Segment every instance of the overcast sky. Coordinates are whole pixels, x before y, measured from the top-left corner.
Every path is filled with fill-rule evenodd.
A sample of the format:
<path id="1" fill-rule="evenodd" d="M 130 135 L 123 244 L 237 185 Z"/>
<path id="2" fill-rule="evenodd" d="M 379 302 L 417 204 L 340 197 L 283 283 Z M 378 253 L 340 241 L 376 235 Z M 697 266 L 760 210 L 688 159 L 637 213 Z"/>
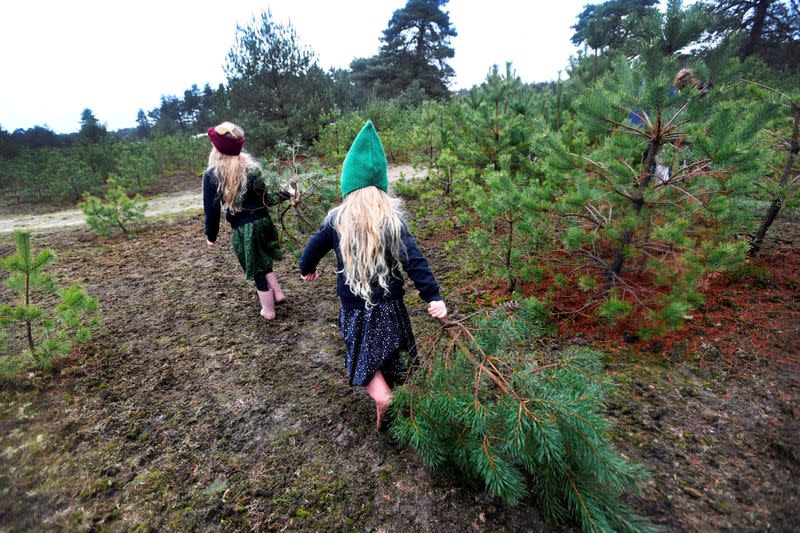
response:
<path id="1" fill-rule="evenodd" d="M 374 56 L 380 48 L 380 38 L 394 10 L 404 7 L 405 0 L 163 0 L 114 1 L 56 0 L 15 0 L 4 3 L 0 23 L 0 73 L 0 125 L 7 131 L 44 124 L 60 134 L 78 130 L 81 111 L 87 107 L 112 130 L 134 126 L 138 109 L 158 108 L 161 95 L 180 95 L 194 83 L 201 87 L 207 82 L 214 87 L 225 80 L 223 64 L 234 40 L 237 24 L 247 25 L 253 16 L 268 8 L 278 22 L 292 22 L 301 42 L 314 50 L 321 66 L 347 68 L 352 58 Z M 451 89 L 468 88 L 482 81 L 493 63 L 513 62 L 517 74 L 526 82 L 554 80 L 575 51 L 570 41 L 577 15 L 590 0 L 492 0 L 451 0 L 445 7 L 458 34 L 452 41 L 456 57 L 449 62 L 456 72 Z"/>

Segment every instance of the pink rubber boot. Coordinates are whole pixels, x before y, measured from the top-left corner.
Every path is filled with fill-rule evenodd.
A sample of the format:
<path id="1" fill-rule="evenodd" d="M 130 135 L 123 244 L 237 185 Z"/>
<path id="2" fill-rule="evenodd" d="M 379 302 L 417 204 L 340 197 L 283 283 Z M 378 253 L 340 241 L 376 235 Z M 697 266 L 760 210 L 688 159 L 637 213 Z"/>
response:
<path id="1" fill-rule="evenodd" d="M 276 274 L 274 272 L 266 273 L 266 278 L 269 286 L 274 295 L 274 300 L 277 305 L 285 301 L 285 297 L 277 278 Z"/>
<path id="2" fill-rule="evenodd" d="M 258 295 L 262 308 L 260 312 L 261 316 L 268 320 L 272 320 L 276 318 L 275 303 L 273 293 L 270 289 L 267 291 L 257 291 Z"/>

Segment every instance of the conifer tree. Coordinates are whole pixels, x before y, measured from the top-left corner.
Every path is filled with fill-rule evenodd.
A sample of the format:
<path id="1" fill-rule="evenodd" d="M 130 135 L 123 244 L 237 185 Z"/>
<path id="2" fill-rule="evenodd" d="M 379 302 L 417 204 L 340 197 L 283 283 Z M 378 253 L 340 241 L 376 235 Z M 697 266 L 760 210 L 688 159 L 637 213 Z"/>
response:
<path id="1" fill-rule="evenodd" d="M 632 39 L 628 40 L 622 48 L 630 58 L 636 56 L 645 48 L 652 47 L 666 57 L 669 57 L 693 43 L 698 42 L 713 23 L 713 18 L 708 11 L 706 4 L 698 3 L 685 7 L 683 0 L 669 0 L 664 13 L 654 10 L 649 11 L 645 17 L 639 22 L 639 28 Z"/>
<path id="2" fill-rule="evenodd" d="M 457 134 L 458 143 L 455 149 L 458 156 L 473 168 L 482 169 L 490 163 L 496 170 L 500 170 L 500 156 L 505 155 L 510 156 L 511 168 L 515 170 L 521 168 L 530 170 L 533 153 L 532 142 L 532 134 L 540 130 L 542 126 L 536 123 L 535 114 L 531 104 L 531 91 L 527 90 L 509 62 L 503 74 L 494 66 L 481 86 L 472 89 L 456 110 Z"/>
<path id="3" fill-rule="evenodd" d="M 574 519 L 585 531 L 648 531 L 650 525 L 618 499 L 624 491 L 637 491 L 647 476 L 643 470 L 620 455 L 606 438 L 610 423 L 602 414 L 602 403 L 608 380 L 602 373 L 601 354 L 589 348 L 568 347 L 555 356 L 545 356 L 534 348 L 536 338 L 550 331 L 548 309 L 533 298 L 496 311 L 478 323 L 474 330 L 462 321 L 447 321 L 438 342 L 420 361 L 404 386 L 395 390 L 391 407 L 396 418 L 391 431 L 400 444 L 411 446 L 429 466 L 440 469 L 465 482 L 482 484 L 509 505 L 517 505 L 531 494 L 547 520 L 556 524 Z"/>
<path id="4" fill-rule="evenodd" d="M 77 206 L 85 213 L 87 225 L 99 235 L 105 238 L 109 237 L 113 231 L 119 229 L 125 235 L 129 237 L 134 235 L 133 223 L 144 220 L 146 205 L 141 195 L 137 194 L 130 198 L 125 189 L 112 179 L 111 182 L 112 188 L 107 191 L 105 201 L 90 194 L 84 195 L 84 200 Z"/>
<path id="5" fill-rule="evenodd" d="M 660 49 L 647 52 L 635 64 L 619 59 L 612 72 L 580 100 L 578 118 L 587 136 L 588 147 L 579 153 L 570 152 L 557 136 L 551 137 L 550 160 L 553 169 L 574 166 L 573 179 L 563 183 L 556 213 L 569 222 L 562 230 L 562 242 L 575 258 L 583 258 L 585 266 L 600 269 L 606 296 L 613 287 L 635 302 L 643 286 L 623 275 L 628 268 L 654 282 L 662 295 L 659 309 L 650 309 L 650 317 L 661 329 L 679 327 L 684 315 L 702 301 L 695 285 L 708 270 L 721 269 L 743 258 L 744 244 L 730 240 L 742 221 L 747 194 L 764 167 L 765 155 L 758 133 L 769 115 L 767 107 L 756 103 L 722 100 L 716 93 L 704 96 L 699 87 L 692 85 L 677 93 L 671 87 L 676 64 L 662 59 Z M 699 62 L 694 67 L 699 76 L 707 73 Z"/>
<path id="6" fill-rule="evenodd" d="M 512 294 L 520 281 L 527 281 L 541 277 L 543 271 L 536 257 L 546 240 L 546 222 L 537 216 L 547 203 L 547 189 L 540 186 L 522 171 L 512 171 L 510 166 L 511 156 L 506 154 L 499 157 L 500 171 L 488 171 L 484 177 L 485 184 L 472 186 L 472 203 L 481 222 L 479 228 L 471 231 L 470 238 L 486 271 L 506 279 L 508 283 L 507 292 Z"/>
<path id="7" fill-rule="evenodd" d="M 228 77 L 228 100 L 236 120 L 248 133 L 250 147 L 256 151 L 270 151 L 280 139 L 291 140 L 299 139 L 303 142 L 309 142 L 317 136 L 319 129 L 318 118 L 331 106 L 333 82 L 318 65 L 313 50 L 302 45 L 292 23 L 282 24 L 274 20 L 270 11 L 266 10 L 245 26 L 238 26 L 235 42 L 228 54 L 224 69 Z"/>
<path id="8" fill-rule="evenodd" d="M 121 143 L 115 147 L 116 161 L 116 182 L 132 192 L 143 192 L 159 178 L 159 163 L 156 152 L 152 148 L 152 143 Z"/>
<path id="9" fill-rule="evenodd" d="M 91 328 L 98 323 L 98 303 L 96 299 L 86 295 L 80 284 L 74 284 L 64 290 L 58 290 L 53 279 L 45 270 L 55 259 L 54 253 L 47 248 L 37 254 L 32 249 L 30 232 L 18 230 L 14 234 L 17 252 L 4 259 L 0 263 L 10 274 L 5 284 L 20 297 L 17 305 L 0 305 L 0 345 L 8 354 L 0 359 L 0 373 L 9 377 L 30 366 L 43 369 L 51 367 L 55 358 L 70 354 L 73 345 L 87 342 L 91 336 Z M 17 334 L 14 338 L 21 339 L 22 348 L 15 346 L 8 352 L 8 327 L 17 323 L 23 327 L 22 335 Z M 60 301 L 52 310 L 37 304 L 37 297 L 58 293 Z"/>
<path id="10" fill-rule="evenodd" d="M 381 50 L 378 55 L 368 58 L 357 58 L 350 64 L 354 80 L 381 98 L 391 98 L 399 96 L 415 82 L 430 97 L 438 99 L 449 97 L 447 84 L 454 72 L 446 61 L 454 56 L 454 50 L 450 45 L 450 38 L 457 35 L 450 22 L 449 15 L 443 8 L 449 0 L 408 0 L 403 8 L 396 10 L 383 33 Z"/>

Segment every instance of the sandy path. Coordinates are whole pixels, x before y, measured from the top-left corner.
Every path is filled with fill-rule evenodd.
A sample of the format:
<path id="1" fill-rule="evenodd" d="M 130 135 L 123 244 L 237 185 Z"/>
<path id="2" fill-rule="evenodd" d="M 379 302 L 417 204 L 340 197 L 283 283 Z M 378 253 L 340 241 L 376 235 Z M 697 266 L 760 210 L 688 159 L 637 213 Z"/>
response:
<path id="1" fill-rule="evenodd" d="M 16 229 L 25 228 L 36 230 L 43 230 L 79 226 L 85 225 L 85 215 L 78 209 L 74 209 L 38 215 L 23 215 L 4 218 L 0 218 L 0 234 L 12 232 Z M 149 217 L 198 210 L 202 210 L 202 191 L 193 189 L 177 193 L 147 199 L 145 215 Z M 427 170 L 416 170 L 410 165 L 390 165 L 388 170 L 390 182 L 396 181 L 401 178 L 418 178 L 426 176 Z"/>

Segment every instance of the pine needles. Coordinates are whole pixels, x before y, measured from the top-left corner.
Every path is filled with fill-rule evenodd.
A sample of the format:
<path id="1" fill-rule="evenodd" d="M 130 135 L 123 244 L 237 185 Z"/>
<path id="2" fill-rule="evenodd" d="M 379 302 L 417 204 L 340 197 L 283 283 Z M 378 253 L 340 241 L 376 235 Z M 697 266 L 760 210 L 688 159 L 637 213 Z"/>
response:
<path id="1" fill-rule="evenodd" d="M 548 328 L 546 310 L 535 298 L 521 302 L 517 309 L 496 310 L 472 328 L 463 321 L 444 321 L 430 353 L 415 365 L 407 383 L 396 391 L 392 403 L 395 416 L 392 432 L 400 444 L 412 446 L 427 465 L 450 472 L 467 481 L 483 483 L 491 492 L 513 507 L 532 493 L 545 517 L 555 524 L 574 519 L 587 531 L 639 531 L 649 529 L 647 522 L 618 500 L 623 490 L 637 491 L 648 475 L 613 449 L 606 435 L 611 423 L 602 416 L 602 403 L 607 382 L 601 368 L 602 354 L 590 348 L 569 347 L 553 358 L 534 348 L 536 338 Z"/>

